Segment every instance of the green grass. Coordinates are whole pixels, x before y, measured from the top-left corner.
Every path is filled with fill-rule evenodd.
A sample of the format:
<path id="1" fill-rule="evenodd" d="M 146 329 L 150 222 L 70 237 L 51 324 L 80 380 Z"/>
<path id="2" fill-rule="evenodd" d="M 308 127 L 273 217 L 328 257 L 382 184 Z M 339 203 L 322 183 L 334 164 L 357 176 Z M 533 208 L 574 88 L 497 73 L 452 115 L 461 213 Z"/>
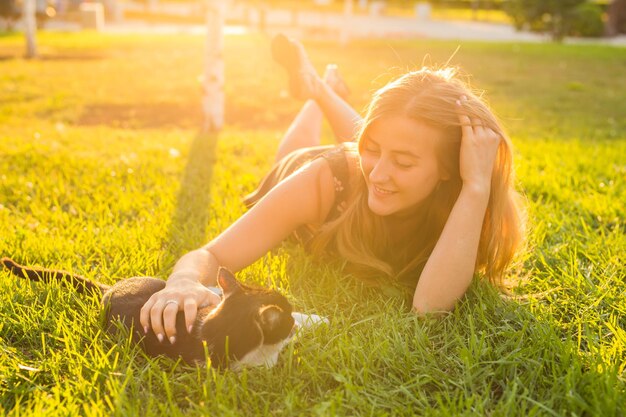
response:
<path id="1" fill-rule="evenodd" d="M 626 412 L 626 294 L 625 287 L 626 115 L 626 49 L 597 46 L 466 43 L 450 61 L 472 75 L 471 82 L 482 89 L 507 126 L 517 149 L 518 183 L 528 197 L 530 225 L 529 248 L 510 277 L 520 285 L 505 298 L 487 285 L 477 283 L 454 312 L 440 319 L 418 319 L 411 314 L 405 298 L 388 289 L 367 288 L 332 264 L 321 265 L 294 246 L 284 244 L 239 274 L 242 280 L 284 290 L 298 310 L 330 316 L 332 325 L 316 328 L 284 350 L 275 369 L 250 369 L 239 374 L 186 366 L 167 359 L 147 359 L 123 337 L 113 338 L 100 332 L 98 304 L 57 286 L 29 285 L 0 271 L 0 409 L 4 415 L 184 415 L 497 415 L 582 415 L 623 416 Z M 178 256 L 215 236 L 244 211 L 240 199 L 269 167 L 279 138 L 299 104 L 285 96 L 283 74 L 269 59 L 267 38 L 251 36 L 226 38 L 227 124 L 219 135 L 199 135 L 203 37 L 108 36 L 85 34 L 40 34 L 41 61 L 23 61 L 23 39 L 17 35 L 0 36 L 0 251 L 28 264 L 67 269 L 107 283 L 133 275 L 167 276 Z M 371 91 L 409 67 L 448 61 L 458 45 L 450 42 L 366 41 L 342 49 L 330 43 L 306 43 L 317 66 L 337 61 L 353 91 L 352 104 L 362 109 Z"/>

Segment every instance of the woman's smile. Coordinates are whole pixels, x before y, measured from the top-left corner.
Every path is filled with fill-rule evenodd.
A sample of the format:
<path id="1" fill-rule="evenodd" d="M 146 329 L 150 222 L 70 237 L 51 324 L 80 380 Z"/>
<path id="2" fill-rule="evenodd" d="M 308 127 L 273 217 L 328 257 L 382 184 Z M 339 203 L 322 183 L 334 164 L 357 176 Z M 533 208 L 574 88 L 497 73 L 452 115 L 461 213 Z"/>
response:
<path id="1" fill-rule="evenodd" d="M 383 198 L 395 194 L 395 192 L 378 186 L 374 184 L 372 184 L 373 192 L 374 190 L 375 195 Z"/>

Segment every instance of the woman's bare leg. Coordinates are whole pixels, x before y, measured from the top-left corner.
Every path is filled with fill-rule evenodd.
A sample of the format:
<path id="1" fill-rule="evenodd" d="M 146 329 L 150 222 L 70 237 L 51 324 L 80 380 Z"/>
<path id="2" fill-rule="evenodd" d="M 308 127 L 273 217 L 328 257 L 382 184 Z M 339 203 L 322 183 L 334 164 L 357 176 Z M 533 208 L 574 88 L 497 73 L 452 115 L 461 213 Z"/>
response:
<path id="1" fill-rule="evenodd" d="M 300 98 L 307 100 L 282 139 L 276 157 L 277 161 L 290 152 L 300 148 L 319 145 L 320 141 L 323 116 L 327 118 L 338 142 L 350 141 L 355 140 L 361 121 L 361 116 L 343 99 L 349 92 L 338 72 L 336 65 L 327 65 L 323 80 L 319 76 L 310 62 L 302 45 L 298 42 L 279 35 L 272 43 L 274 58 L 287 69 L 290 79 L 290 92 Z"/>
<path id="2" fill-rule="evenodd" d="M 311 96 L 315 101 L 328 121 L 335 136 L 337 142 L 355 141 L 361 124 L 362 118 L 356 110 L 351 107 L 340 93 L 342 88 L 346 88 L 338 74 L 336 66 L 329 66 L 326 71 L 325 78 L 322 82 L 318 84 L 318 88 L 311 91 Z"/>
<path id="3" fill-rule="evenodd" d="M 324 112 L 316 100 L 308 99 L 305 103 L 287 130 L 279 145 L 276 157 L 277 161 L 292 151 L 303 148 L 319 145 L 321 141 L 321 134 Z M 329 64 L 326 69 L 323 79 L 320 80 L 323 86 L 319 86 L 320 93 L 316 95 L 322 97 L 325 102 L 330 102 L 331 106 L 337 106 L 340 112 L 344 106 L 352 112 L 356 113 L 347 103 L 344 99 L 350 92 L 338 72 L 336 65 Z M 338 136 L 336 131 L 331 122 L 331 127 L 336 135 L 336 140 L 339 142 L 347 141 L 353 139 L 344 139 Z M 332 104 L 335 100 L 339 100 L 345 104 L 345 106 Z M 340 120 L 341 116 L 338 117 L 333 114 L 329 117 Z M 349 117 L 353 117 L 351 112 Z M 338 123 L 344 123 L 342 120 Z"/>
<path id="4" fill-rule="evenodd" d="M 276 161 L 280 160 L 286 155 L 295 150 L 307 147 L 315 146 L 320 144 L 323 115 L 317 104 L 312 100 L 307 100 L 287 130 L 279 145 L 276 156 Z"/>

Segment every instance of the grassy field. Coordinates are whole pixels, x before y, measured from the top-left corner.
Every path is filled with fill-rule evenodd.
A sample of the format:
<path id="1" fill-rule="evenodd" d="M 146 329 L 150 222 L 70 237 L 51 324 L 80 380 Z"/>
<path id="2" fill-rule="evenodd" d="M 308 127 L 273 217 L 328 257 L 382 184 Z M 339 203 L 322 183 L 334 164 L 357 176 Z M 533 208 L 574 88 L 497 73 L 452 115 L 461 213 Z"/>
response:
<path id="1" fill-rule="evenodd" d="M 518 183 L 528 198 L 530 225 L 529 248 L 509 278 L 519 284 L 506 298 L 486 284 L 476 283 L 454 312 L 440 319 L 414 318 L 404 296 L 390 289 L 368 288 L 333 264 L 320 265 L 295 246 L 284 244 L 239 274 L 241 280 L 282 289 L 299 310 L 329 316 L 332 325 L 311 330 L 282 353 L 277 367 L 232 373 L 188 366 L 165 359 L 149 360 L 122 337 L 115 339 L 101 333 L 97 300 L 83 298 L 60 287 L 25 284 L 0 271 L 0 414 L 12 416 L 243 415 L 365 415 L 624 416 L 626 412 L 626 225 L 624 203 L 626 199 L 626 49 L 596 46 L 466 43 L 450 61 L 471 75 L 472 84 L 483 90 L 509 129 L 517 150 Z M 110 36 L 82 33 L 40 35 L 41 60 L 23 61 L 23 39 L 18 35 L 0 35 L 0 253 L 28 264 L 67 269 L 104 282 L 137 275 L 166 277 L 178 256 L 215 236 L 244 211 L 240 199 L 269 167 L 280 136 L 299 104 L 286 96 L 283 72 L 269 60 L 268 40 L 259 36 L 226 38 L 227 124 L 219 135 L 199 135 L 203 36 Z M 404 70 L 448 61 L 458 45 L 450 42 L 363 41 L 343 50 L 330 43 L 306 43 L 317 66 L 338 62 L 353 92 L 351 102 L 361 110 L 373 90 Z"/>

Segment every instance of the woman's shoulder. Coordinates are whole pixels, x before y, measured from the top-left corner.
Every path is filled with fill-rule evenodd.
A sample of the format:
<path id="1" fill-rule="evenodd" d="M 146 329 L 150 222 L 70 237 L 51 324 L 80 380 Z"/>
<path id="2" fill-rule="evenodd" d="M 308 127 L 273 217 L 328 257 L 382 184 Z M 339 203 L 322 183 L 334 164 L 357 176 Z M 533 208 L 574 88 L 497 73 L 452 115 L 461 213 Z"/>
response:
<path id="1" fill-rule="evenodd" d="M 338 145 L 323 154 L 323 159 L 327 161 L 324 177 L 325 188 L 331 187 L 332 189 L 325 194 L 332 199 L 332 204 L 324 207 L 329 209 L 327 212 L 326 221 L 332 220 L 340 215 L 352 194 L 352 189 L 359 174 L 359 169 L 358 148 L 356 142 L 346 142 Z"/>
<path id="2" fill-rule="evenodd" d="M 358 145 L 356 142 L 343 142 L 326 151 L 322 156 L 328 161 L 331 169 L 337 176 L 343 177 L 347 180 L 355 174 L 357 173 L 359 164 Z"/>
<path id="3" fill-rule="evenodd" d="M 320 217 L 320 224 L 333 219 L 340 214 L 347 200 L 351 194 L 351 179 L 356 173 L 354 146 L 352 143 L 343 143 L 328 147 L 328 148 L 300 168 L 300 175 L 310 175 L 316 178 L 317 186 L 317 192 Z"/>

